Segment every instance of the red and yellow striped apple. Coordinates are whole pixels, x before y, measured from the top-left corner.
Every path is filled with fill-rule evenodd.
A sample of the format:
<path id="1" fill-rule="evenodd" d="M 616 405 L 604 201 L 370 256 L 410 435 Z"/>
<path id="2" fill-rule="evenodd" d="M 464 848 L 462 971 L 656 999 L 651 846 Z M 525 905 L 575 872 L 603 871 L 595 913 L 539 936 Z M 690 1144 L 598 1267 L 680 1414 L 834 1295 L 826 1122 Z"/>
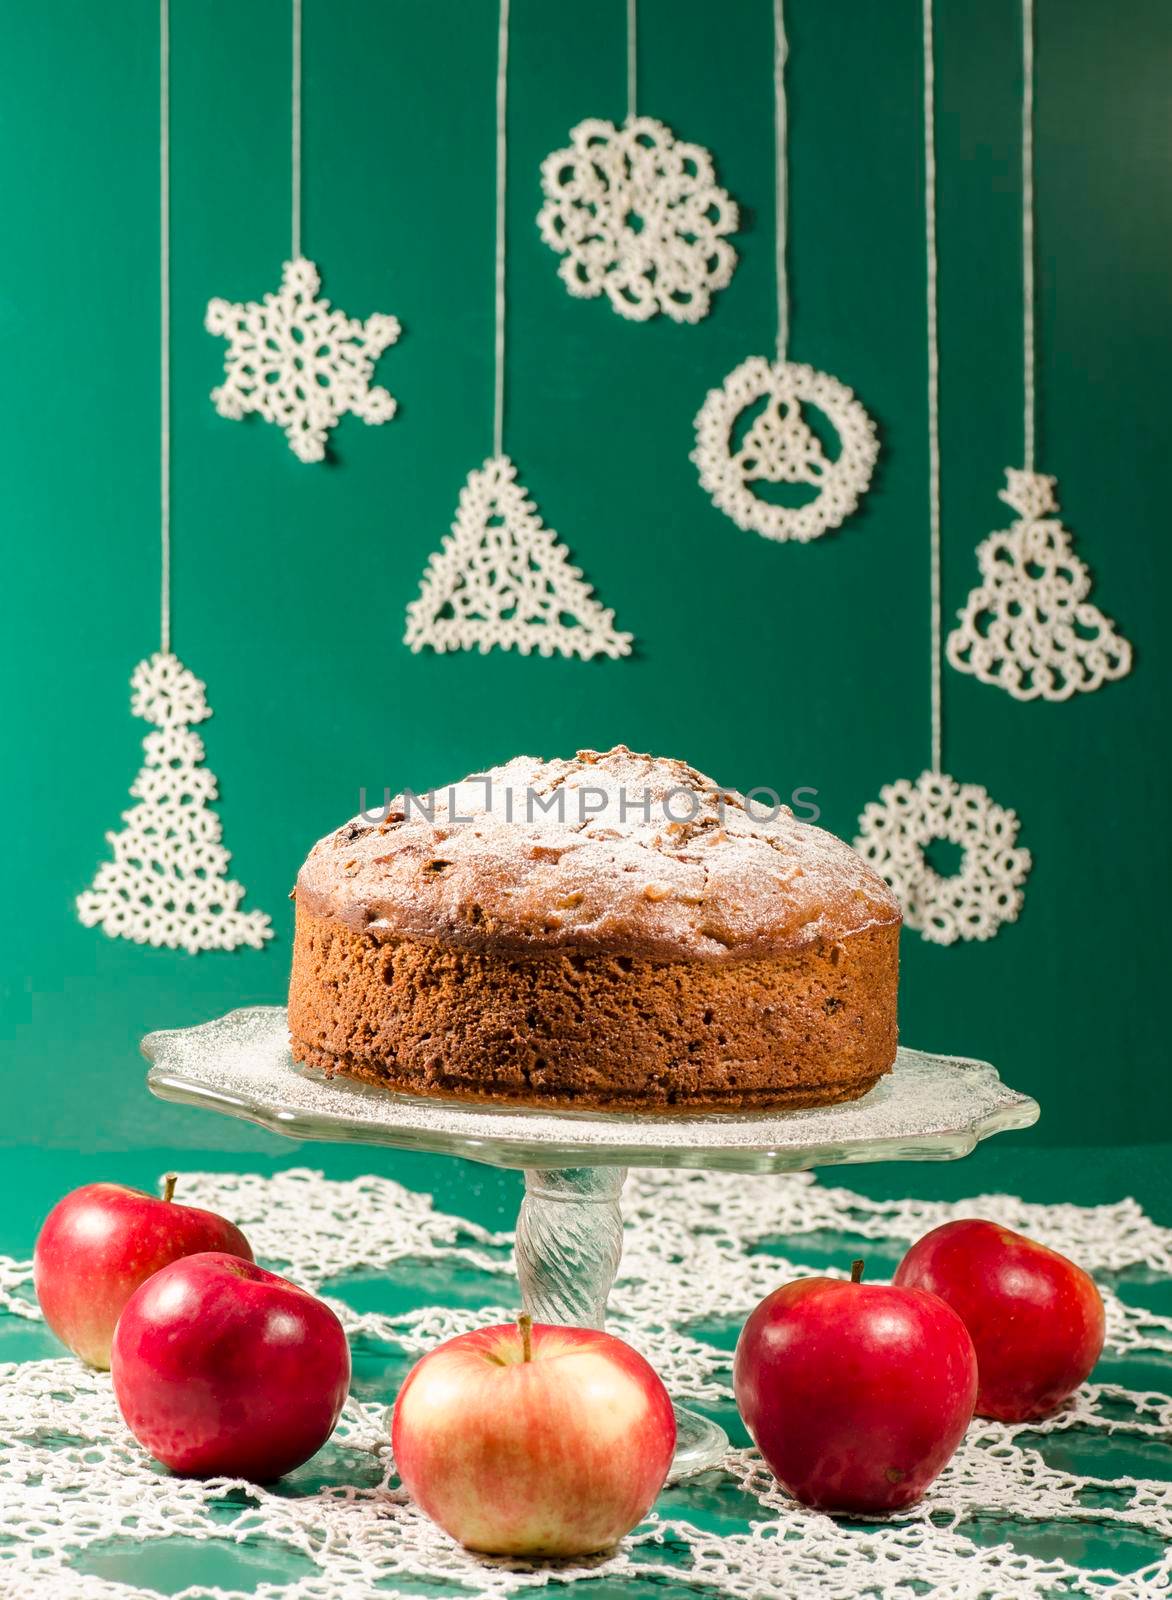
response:
<path id="1" fill-rule="evenodd" d="M 625 1343 L 601 1331 L 531 1323 L 522 1317 L 517 1324 L 488 1327 L 450 1339 L 419 1361 L 405 1380 L 393 1411 L 392 1444 L 400 1479 L 422 1510 L 462 1544 L 485 1553 L 531 1557 L 563 1557 L 588 1554 L 611 1547 L 646 1515 L 663 1485 L 673 1457 L 676 1435 L 673 1406 L 651 1365 Z"/>

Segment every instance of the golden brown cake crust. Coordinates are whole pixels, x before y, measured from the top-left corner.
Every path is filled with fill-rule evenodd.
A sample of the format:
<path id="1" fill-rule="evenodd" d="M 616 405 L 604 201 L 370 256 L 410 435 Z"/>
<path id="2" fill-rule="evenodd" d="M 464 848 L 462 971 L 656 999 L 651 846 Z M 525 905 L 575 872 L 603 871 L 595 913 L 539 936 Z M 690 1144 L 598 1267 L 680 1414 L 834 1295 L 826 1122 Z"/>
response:
<path id="1" fill-rule="evenodd" d="M 844 843 L 788 813 L 773 814 L 678 762 L 656 760 L 619 749 L 546 764 L 525 757 L 438 795 L 432 819 L 399 797 L 382 823 L 356 819 L 315 845 L 299 876 L 288 1018 L 296 1060 L 411 1093 L 601 1109 L 732 1109 L 829 1103 L 862 1095 L 894 1063 L 900 915 L 888 887 Z"/>
<path id="2" fill-rule="evenodd" d="M 882 926 L 798 952 L 726 962 L 662 962 L 592 951 L 557 951 L 502 959 L 488 952 L 413 940 L 379 941 L 298 908 L 289 1011 L 294 1057 L 311 1066 L 415 1094 L 617 1110 L 729 1110 L 828 1103 L 864 1094 L 891 1065 L 895 1055 L 899 926 Z"/>

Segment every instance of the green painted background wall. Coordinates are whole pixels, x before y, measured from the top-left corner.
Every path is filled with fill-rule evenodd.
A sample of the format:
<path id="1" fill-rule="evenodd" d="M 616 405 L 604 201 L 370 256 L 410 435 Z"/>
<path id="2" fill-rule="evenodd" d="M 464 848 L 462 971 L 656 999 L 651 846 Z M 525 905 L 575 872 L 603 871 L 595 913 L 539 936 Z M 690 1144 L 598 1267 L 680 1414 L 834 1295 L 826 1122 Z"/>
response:
<path id="1" fill-rule="evenodd" d="M 156 9 L 151 0 L 7 2 L 0 59 L 0 329 L 6 377 L 1 666 L 5 688 L 4 1140 L 78 1148 L 260 1142 L 251 1130 L 150 1102 L 135 1045 L 143 1031 L 282 996 L 290 950 L 289 884 L 311 841 L 356 810 L 359 785 L 427 787 L 523 751 L 550 755 L 618 741 L 686 757 L 730 784 L 817 787 L 827 825 L 845 834 L 883 781 L 919 772 L 929 755 L 919 8 L 912 0 L 790 0 L 793 352 L 852 384 L 882 426 L 882 462 L 864 507 L 842 531 L 808 547 L 774 545 L 738 530 L 701 493 L 688 458 L 692 419 L 710 385 L 773 338 L 770 35 L 768 0 L 642 0 L 641 107 L 712 149 L 743 214 L 737 276 L 701 326 L 635 325 L 566 294 L 535 228 L 539 162 L 583 115 L 623 115 L 623 5 L 514 0 L 507 445 L 541 508 L 640 647 L 628 663 L 411 655 L 400 644 L 404 608 L 453 513 L 461 481 L 490 451 L 494 4 L 480 0 L 305 0 L 305 243 L 333 300 L 353 314 L 394 311 L 407 331 L 378 369 L 402 408 L 390 426 L 341 425 L 331 466 L 302 466 L 270 426 L 222 421 L 208 402 L 224 348 L 201 328 L 207 298 L 249 299 L 275 286 L 288 244 L 288 44 L 285 0 L 174 0 L 175 649 L 207 683 L 216 716 L 203 727 L 234 870 L 279 932 L 265 952 L 192 956 L 137 948 L 79 927 L 71 911 L 126 803 L 146 726 L 128 716 L 128 673 L 157 643 Z M 948 671 L 945 764 L 1018 810 L 1035 863 L 1022 920 L 988 945 L 941 950 L 906 937 L 902 1029 L 911 1043 L 988 1057 L 1044 1103 L 1035 1142 L 1140 1141 L 1166 1133 L 1167 820 L 1163 704 L 1169 680 L 1167 494 L 1172 10 L 1158 0 L 1041 0 L 1038 129 L 1042 452 L 1102 605 L 1137 646 L 1134 676 L 1066 707 L 1026 706 Z M 1021 452 L 1017 13 L 1013 0 L 939 4 L 945 602 L 951 618 L 974 579 L 977 540 L 1007 520 L 995 493 Z"/>

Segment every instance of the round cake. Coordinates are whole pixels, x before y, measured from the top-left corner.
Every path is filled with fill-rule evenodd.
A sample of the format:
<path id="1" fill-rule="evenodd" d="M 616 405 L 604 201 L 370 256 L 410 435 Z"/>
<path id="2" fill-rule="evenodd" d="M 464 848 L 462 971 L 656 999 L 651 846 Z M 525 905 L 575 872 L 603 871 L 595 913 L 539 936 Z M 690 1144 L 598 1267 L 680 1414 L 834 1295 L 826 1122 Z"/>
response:
<path id="1" fill-rule="evenodd" d="M 639 1110 L 798 1107 L 852 1099 L 870 1089 L 896 1058 L 899 909 L 889 888 L 846 844 L 823 830 L 718 785 L 681 762 L 618 749 L 550 762 L 524 757 L 429 795 L 403 794 L 380 812 L 354 819 L 315 845 L 298 876 L 289 1015 L 293 1054 L 300 1063 L 414 1094 L 569 1107 Z"/>

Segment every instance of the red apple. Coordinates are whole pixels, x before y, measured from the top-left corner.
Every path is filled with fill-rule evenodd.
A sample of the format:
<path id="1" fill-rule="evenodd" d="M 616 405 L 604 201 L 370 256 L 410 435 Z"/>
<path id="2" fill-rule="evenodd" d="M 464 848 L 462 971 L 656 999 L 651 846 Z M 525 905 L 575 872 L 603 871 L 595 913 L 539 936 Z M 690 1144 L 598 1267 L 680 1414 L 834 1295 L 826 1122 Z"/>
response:
<path id="1" fill-rule="evenodd" d="M 1005 1421 L 1021 1421 L 1043 1417 L 1054 1411 L 1089 1376 L 1103 1348 L 1105 1327 L 1103 1302 L 1091 1277 L 1069 1259 L 1024 1236 L 991 1221 L 972 1219 L 944 1224 L 920 1239 L 906 1254 L 894 1277 L 897 1284 L 929 1291 L 946 1301 L 965 1322 L 976 1350 L 979 1374 L 976 1413 Z"/>
<path id="2" fill-rule="evenodd" d="M 854 1263 L 851 1282 L 820 1277 L 791 1282 L 774 1291 L 753 1311 L 742 1330 L 734 1360 L 734 1390 L 744 1422 L 773 1473 L 799 1501 L 814 1508 L 833 1512 L 874 1513 L 901 1509 L 919 1499 L 954 1453 L 973 1414 L 978 1371 L 972 1343 L 960 1318 L 938 1298 L 920 1290 L 860 1283 L 862 1262 Z"/>
<path id="3" fill-rule="evenodd" d="M 601 1331 L 530 1323 L 524 1316 L 517 1324 L 488 1327 L 448 1340 L 415 1364 L 398 1395 L 391 1428 L 394 1456 L 402 1483 L 424 1512 L 464 1545 L 485 1553 L 533 1557 L 568 1557 L 610 1548 L 646 1515 L 663 1485 L 674 1454 L 676 1430 L 672 1405 L 659 1377 L 642 1357 L 620 1340 Z"/>
<path id="4" fill-rule="evenodd" d="M 170 1261 L 199 1252 L 220 1251 L 251 1261 L 253 1252 L 244 1236 L 232 1223 L 207 1210 L 174 1203 L 175 1174 L 167 1174 L 162 1198 L 124 1185 L 101 1182 L 87 1185 L 68 1194 L 53 1208 L 40 1231 L 34 1251 L 34 1286 L 45 1320 L 58 1338 L 86 1363 L 101 1369 L 109 1368 L 111 1342 L 118 1316 L 137 1287 Z"/>
<path id="5" fill-rule="evenodd" d="M 308 1460 L 330 1437 L 349 1390 L 350 1358 L 346 1335 L 337 1317 L 322 1301 L 279 1276 L 231 1255 L 215 1252 L 186 1257 L 162 1269 L 135 1291 L 119 1318 L 112 1347 L 111 1371 L 116 1399 L 132 1434 L 151 1454 L 179 1474 L 272 1481 Z"/>

